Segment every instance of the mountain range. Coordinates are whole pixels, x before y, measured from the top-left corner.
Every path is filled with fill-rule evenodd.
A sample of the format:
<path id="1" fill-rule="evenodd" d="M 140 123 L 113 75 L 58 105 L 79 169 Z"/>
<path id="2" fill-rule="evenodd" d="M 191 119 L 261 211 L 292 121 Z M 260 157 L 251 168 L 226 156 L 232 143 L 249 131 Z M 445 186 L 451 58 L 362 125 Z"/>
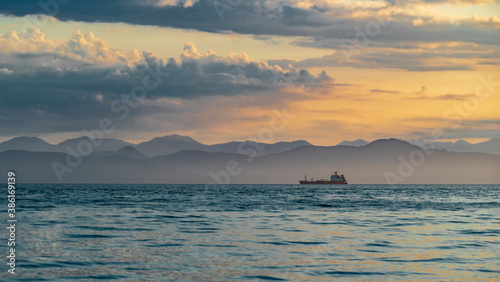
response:
<path id="1" fill-rule="evenodd" d="M 500 138 L 491 138 L 490 140 L 478 143 L 473 144 L 468 142 L 464 140 L 458 140 L 454 142 L 433 141 L 429 140 L 403 140 L 411 144 L 419 146 L 423 148 L 429 148 L 441 150 L 446 150 L 452 152 L 470 152 L 483 153 L 496 154 L 500 155 Z M 352 146 L 357 147 L 364 146 L 371 143 L 362 139 L 358 139 L 354 141 L 344 141 L 336 145 L 338 146 Z"/>
<path id="2" fill-rule="evenodd" d="M 455 142 L 450 142 L 434 141 L 433 143 L 436 149 L 442 149 L 455 152 L 478 152 L 485 153 L 496 154 L 500 155 L 500 138 L 492 138 L 490 140 L 478 143 L 473 144 L 468 142 L 464 140 L 459 140 Z M 418 145 L 421 143 L 414 141 L 408 141 L 413 144 Z"/>
<path id="3" fill-rule="evenodd" d="M 334 146 L 314 146 L 305 141 L 283 142 L 272 144 L 245 142 L 234 142 L 212 145 L 205 145 L 185 136 L 174 135 L 158 138 L 135 145 L 130 143 L 116 150 L 103 150 L 115 146 L 119 147 L 125 144 L 115 139 L 100 143 L 105 146 L 81 157 L 76 157 L 61 151 L 61 144 L 53 145 L 49 144 L 40 139 L 22 138 L 0 144 L 2 149 L 9 148 L 0 153 L 0 172 L 4 174 L 10 170 L 16 171 L 19 183 L 119 183 L 196 183 L 200 184 L 215 183 L 223 184 L 244 183 L 252 184 L 264 183 L 275 184 L 296 183 L 305 177 L 314 179 L 328 178 L 334 169 L 345 175 L 350 184 L 360 183 L 379 184 L 395 183 L 416 184 L 500 184 L 500 155 L 470 152 L 452 152 L 441 149 L 427 150 L 399 139 L 381 139 L 359 146 L 338 145 Z M 21 150 L 21 145 L 30 146 L 31 150 Z"/>
<path id="4" fill-rule="evenodd" d="M 134 148 L 142 154 L 150 158 L 171 154 L 184 150 L 195 150 L 209 152 L 215 152 L 238 153 L 238 149 L 247 145 L 262 149 L 257 151 L 258 155 L 262 155 L 282 152 L 303 146 L 314 146 L 305 140 L 300 140 L 289 142 L 279 142 L 272 144 L 260 143 L 252 141 L 235 141 L 224 143 L 209 145 L 203 144 L 188 136 L 174 135 L 159 137 L 137 144 L 133 144 L 120 139 L 104 138 L 100 140 L 99 145 L 93 147 L 93 152 L 113 151 L 117 151 L 125 147 L 130 146 Z M 96 144 L 97 140 L 84 136 L 79 138 L 69 139 L 55 145 L 48 143 L 41 138 L 33 137 L 16 137 L 7 141 L 0 143 L 0 152 L 11 150 L 20 150 L 36 152 L 67 152 L 66 147 L 76 148 L 79 142 L 83 140 L 90 141 Z M 473 144 L 463 140 L 452 142 L 433 141 L 403 140 L 411 144 L 415 145 L 428 149 L 446 150 L 452 152 L 470 152 L 496 154 L 500 156 L 500 138 L 493 138 L 487 141 Z M 359 147 L 367 145 L 371 143 L 362 139 L 358 139 L 353 141 L 343 141 L 335 146 L 346 146 Z"/>
<path id="5" fill-rule="evenodd" d="M 188 136 L 174 135 L 158 137 L 151 140 L 137 144 L 133 144 L 120 139 L 104 138 L 100 140 L 90 138 L 85 136 L 64 141 L 55 145 L 48 143 L 41 138 L 33 137 L 17 137 L 4 142 L 0 144 L 0 152 L 11 150 L 21 150 L 35 152 L 68 152 L 67 146 L 75 150 L 80 142 L 85 141 L 92 143 L 93 152 L 116 151 L 128 146 L 133 147 L 142 154 L 150 158 L 165 155 L 172 154 L 184 150 L 195 150 L 209 152 L 215 152 L 238 153 L 238 148 L 243 148 L 247 146 L 263 148 L 257 151 L 258 155 L 282 152 L 302 146 L 313 146 L 309 142 L 302 140 L 287 142 L 279 142 L 272 144 L 260 143 L 252 141 L 236 141 L 225 143 L 210 145 L 203 144 L 195 140 Z"/>

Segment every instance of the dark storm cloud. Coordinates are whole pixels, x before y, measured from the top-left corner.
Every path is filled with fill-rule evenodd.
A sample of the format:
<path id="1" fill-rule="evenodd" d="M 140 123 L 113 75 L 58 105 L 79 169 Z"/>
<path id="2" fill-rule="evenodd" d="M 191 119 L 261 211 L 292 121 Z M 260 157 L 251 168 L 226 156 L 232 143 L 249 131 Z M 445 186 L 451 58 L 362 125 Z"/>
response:
<path id="1" fill-rule="evenodd" d="M 228 4 L 220 6 L 215 5 L 213 0 L 202 0 L 195 2 L 193 6 L 185 7 L 181 5 L 169 6 L 145 5 L 144 1 L 119 0 L 101 1 L 69 1 L 66 5 L 58 4 L 57 9 L 51 4 L 45 10 L 37 0 L 31 1 L 1 1 L 0 12 L 7 15 L 20 16 L 40 14 L 47 14 L 63 21 L 104 22 L 120 22 L 141 25 L 153 25 L 167 27 L 183 28 L 211 32 L 223 32 L 231 30 L 238 33 L 253 34 L 269 34 L 296 35 L 301 28 L 288 30 L 287 26 L 294 25 L 316 27 L 329 24 L 321 17 L 322 11 L 315 9 L 306 10 L 295 8 L 286 4 L 271 10 L 265 9 L 260 1 L 252 0 L 243 1 L 232 7 Z M 224 14 L 221 22 L 219 15 Z"/>
<path id="2" fill-rule="evenodd" d="M 279 67 L 271 66 L 264 62 L 250 60 L 246 55 L 218 56 L 213 53 L 199 54 L 194 45 L 187 43 L 179 63 L 172 58 L 166 62 L 145 51 L 138 62 L 108 66 L 88 63 L 70 58 L 71 53 L 44 53 L 37 55 L 30 53 L 17 53 L 0 54 L 0 135 L 12 135 L 18 132 L 51 132 L 72 131 L 95 127 L 100 119 L 114 114 L 110 109 L 111 101 L 123 99 L 123 95 L 130 95 L 136 87 L 150 88 L 145 99 L 152 101 L 161 97 L 187 99 L 193 99 L 204 96 L 224 96 L 260 93 L 271 93 L 285 87 L 294 87 L 319 85 L 333 80 L 324 72 L 315 77 L 305 70 L 283 72 Z M 152 103 L 147 103 L 134 110 L 134 117 L 147 116 L 163 110 Z M 133 125 L 137 120 L 131 118 L 121 123 L 122 127 Z M 136 95 L 143 96 L 139 90 Z"/>
<path id="3" fill-rule="evenodd" d="M 396 10 L 389 4 L 381 7 L 358 7 L 315 5 L 308 8 L 299 8 L 294 5 L 294 1 L 280 1 L 271 6 L 268 1 L 256 0 L 234 1 L 230 3 L 225 1 L 201 0 L 194 2 L 193 6 L 175 5 L 153 5 L 154 1 L 94 1 L 70 1 L 66 4 L 46 5 L 45 9 L 35 1 L 1 1 L 0 12 L 6 15 L 21 16 L 39 14 L 48 14 L 62 21 L 105 22 L 115 23 L 120 22 L 139 25 L 150 25 L 198 30 L 208 32 L 221 33 L 232 32 L 242 34 L 291 36 L 300 36 L 313 39 L 306 42 L 297 42 L 297 44 L 324 48 L 339 48 L 336 39 L 359 40 L 358 29 L 365 32 L 368 25 L 373 29 L 373 23 L 379 23 L 380 31 L 370 40 L 389 43 L 422 41 L 426 42 L 457 41 L 484 44 L 500 45 L 500 32 L 495 21 L 464 20 L 458 24 L 447 21 L 435 21 L 430 17 L 419 17 Z M 383 11 L 391 15 L 391 19 L 381 19 L 376 15 Z M 365 18 L 352 17 L 357 11 L 369 15 Z M 422 21 L 426 24 L 414 25 L 414 20 Z M 39 2 L 43 3 L 57 3 L 56 0 Z"/>

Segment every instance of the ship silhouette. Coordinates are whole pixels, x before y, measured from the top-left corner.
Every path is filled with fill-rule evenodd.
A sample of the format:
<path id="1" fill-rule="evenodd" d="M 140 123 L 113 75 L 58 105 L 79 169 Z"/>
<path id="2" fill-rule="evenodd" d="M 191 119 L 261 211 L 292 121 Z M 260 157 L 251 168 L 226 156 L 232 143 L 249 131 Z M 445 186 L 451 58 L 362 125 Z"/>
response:
<path id="1" fill-rule="evenodd" d="M 305 175 L 304 180 L 300 180 L 299 183 L 302 184 L 348 184 L 346 179 L 345 179 L 344 175 L 339 175 L 338 176 L 337 171 L 336 171 L 331 175 L 330 180 L 325 179 L 317 180 L 313 180 L 313 178 L 312 177 L 310 181 L 307 180 L 307 175 Z"/>

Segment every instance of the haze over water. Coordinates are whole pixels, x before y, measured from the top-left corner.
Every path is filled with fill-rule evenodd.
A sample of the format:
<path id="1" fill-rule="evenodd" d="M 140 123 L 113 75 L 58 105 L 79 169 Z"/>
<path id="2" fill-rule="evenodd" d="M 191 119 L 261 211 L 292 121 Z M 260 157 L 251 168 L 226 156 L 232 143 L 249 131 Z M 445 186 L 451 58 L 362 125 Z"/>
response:
<path id="1" fill-rule="evenodd" d="M 357 185 L 335 186 L 261 185 L 61 185 L 19 184 L 18 205 L 19 232 L 17 281 L 61 281 L 107 279 L 118 279 L 126 281 L 156 281 L 279 280 L 300 281 L 343 280 L 457 280 L 480 281 L 500 279 L 499 237 L 500 185 Z"/>

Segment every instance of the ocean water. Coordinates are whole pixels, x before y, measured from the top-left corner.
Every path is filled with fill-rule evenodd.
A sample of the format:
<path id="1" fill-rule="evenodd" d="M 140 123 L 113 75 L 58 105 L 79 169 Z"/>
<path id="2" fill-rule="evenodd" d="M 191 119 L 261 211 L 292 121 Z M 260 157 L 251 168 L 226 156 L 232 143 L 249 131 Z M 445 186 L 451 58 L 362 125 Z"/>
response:
<path id="1" fill-rule="evenodd" d="M 464 281 L 500 281 L 500 185 L 357 185 L 335 186 L 265 185 L 31 185 L 19 184 L 17 188 L 17 260 L 15 276 L 7 273 L 7 240 L 0 247 L 4 261 L 0 278 L 4 281 L 90 281 L 115 279 L 121 281 L 262 281 L 267 280 L 290 281 L 389 281 L 393 280 Z M 2 221 L 6 227 L 6 213 L 2 213 Z M 3 229 L 3 239 L 9 234 Z"/>

